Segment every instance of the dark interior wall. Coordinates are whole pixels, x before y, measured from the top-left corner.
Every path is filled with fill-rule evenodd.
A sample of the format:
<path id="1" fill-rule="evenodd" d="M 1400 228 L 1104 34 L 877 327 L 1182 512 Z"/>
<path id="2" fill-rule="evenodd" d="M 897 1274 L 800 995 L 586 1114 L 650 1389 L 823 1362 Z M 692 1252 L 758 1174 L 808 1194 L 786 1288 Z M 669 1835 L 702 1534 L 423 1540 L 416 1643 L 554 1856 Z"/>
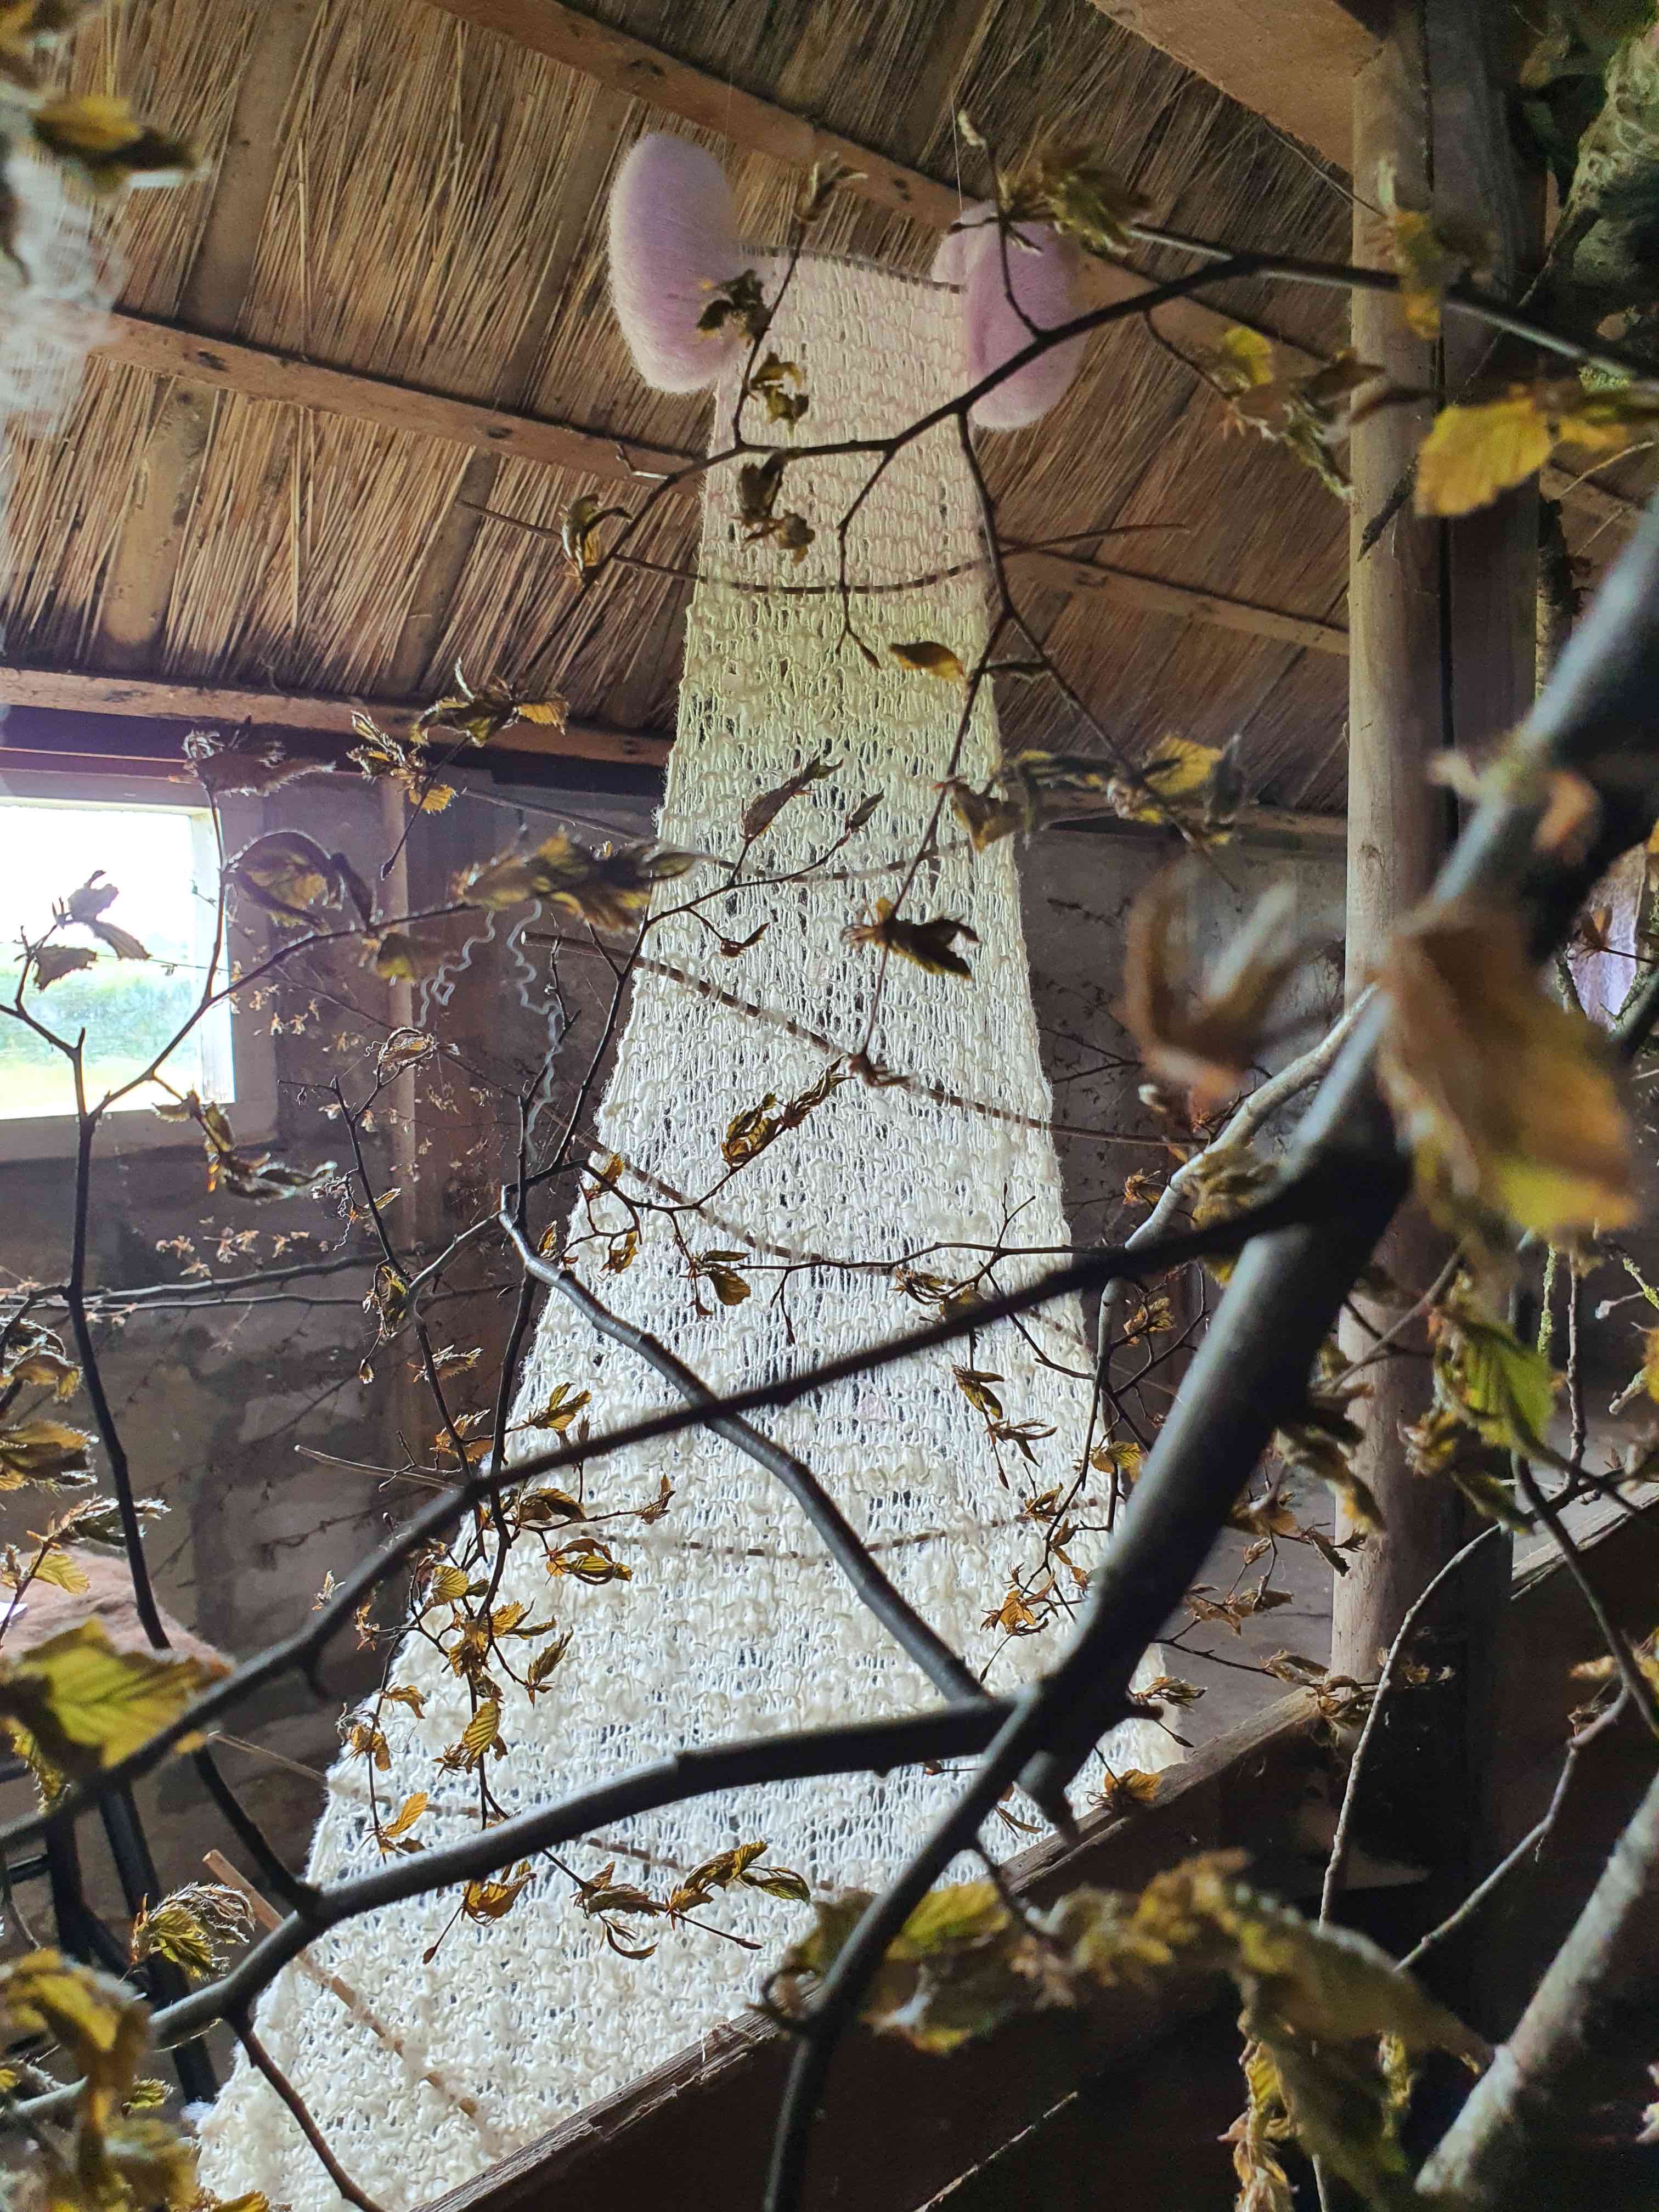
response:
<path id="1" fill-rule="evenodd" d="M 1149 1114 L 1136 1095 L 1146 1077 L 1121 1020 L 1126 922 L 1133 902 L 1171 861 L 1169 847 L 1109 833 L 1052 833 L 1028 848 L 1022 862 L 1023 907 L 1036 1017 L 1054 1105 L 1068 1214 L 1076 1237 L 1107 1241 L 1142 1218 L 1141 1209 L 1119 1212 L 1125 1179 L 1136 1168 L 1167 1169 L 1171 1158 L 1164 1139 L 1183 1134 L 1179 1126 Z M 1279 1067 L 1319 1035 L 1340 1006 L 1345 867 L 1340 850 L 1294 853 L 1235 843 L 1220 847 L 1194 873 L 1193 951 L 1198 964 L 1215 958 L 1267 890 L 1287 884 L 1293 898 L 1290 924 L 1309 950 L 1263 1057 L 1263 1068 Z M 1114 1131 L 1131 1142 L 1099 1143 L 1085 1133 Z"/>
<path id="2" fill-rule="evenodd" d="M 362 1308 L 376 1249 L 371 1223 L 339 1190 L 269 1202 L 208 1191 L 200 1138 L 155 1150 L 130 1141 L 135 1119 L 112 1116 L 94 1162 L 88 1281 L 97 1291 L 153 1292 L 97 1322 L 99 1358 L 139 1494 L 163 1498 L 170 1510 L 152 1527 L 149 1554 L 164 1610 L 230 1656 L 245 1656 L 302 1622 L 326 1576 L 355 1563 L 423 1492 L 381 1472 L 429 1455 L 435 1417 L 409 1380 L 407 1343 L 377 1352 L 374 1322 Z M 542 1056 L 549 1017 L 500 941 L 452 920 L 421 930 L 455 955 L 434 985 L 441 1012 L 413 990 L 413 1019 L 432 1017 L 455 1057 L 422 1070 L 411 1175 L 407 1078 L 370 1111 L 363 1132 L 365 1163 L 378 1193 L 402 1186 L 385 1216 L 397 1245 L 431 1252 L 492 1202 L 517 1146 L 518 1096 Z M 239 1000 L 239 1021 L 270 1038 L 278 1088 L 273 1151 L 299 1168 L 350 1159 L 330 1086 L 360 1103 L 373 1088 L 379 1048 L 400 1009 L 355 944 L 294 958 Z M 337 1746 L 335 1716 L 291 1680 L 254 1700 L 233 1727 L 273 1757 L 227 1747 L 222 1763 L 280 1848 L 299 1862 L 321 1799 L 302 1769 L 325 1766 Z M 548 835 L 557 794 L 493 790 L 418 820 L 408 849 L 411 910 L 442 904 L 457 872 L 529 834 Z M 380 793 L 350 775 L 284 786 L 253 816 L 241 801 L 236 834 L 295 828 L 345 855 L 394 911 L 378 871 L 392 842 Z M 66 1273 L 74 1183 L 72 1160 L 59 1156 L 0 1165 L 0 1280 L 53 1283 Z M 231 1845 L 183 1763 L 140 1793 L 163 1883 L 194 1878 L 204 1847 Z M 458 1295 L 433 1306 L 434 1341 L 484 1342 L 486 1359 L 454 1398 L 454 1411 L 486 1402 L 504 1327 L 502 1270 L 494 1260 L 457 1267 Z M 576 963 L 562 978 L 568 1066 L 585 1066 L 609 995 L 599 963 Z M 270 1267 L 349 1260 L 350 1268 L 288 1282 L 228 1288 L 216 1304 L 199 1304 L 203 1275 L 231 1279 Z M 649 830 L 650 801 L 615 792 L 582 794 L 583 814 L 629 835 Z M 283 938 L 270 920 L 243 902 L 230 950 L 246 972 Z M 0 1539 L 21 1543 L 44 1522 L 42 1499 L 26 1492 L 0 1498 Z M 364 1686 L 366 1662 L 347 1638 L 335 1650 L 331 1680 L 343 1696 Z M 88 1853 L 88 1887 L 101 1905 L 117 1901 L 96 1840 Z M 27 1802 L 27 1784 L 0 1791 L 6 1812 Z M 84 1397 L 64 1417 L 87 1422 Z"/>

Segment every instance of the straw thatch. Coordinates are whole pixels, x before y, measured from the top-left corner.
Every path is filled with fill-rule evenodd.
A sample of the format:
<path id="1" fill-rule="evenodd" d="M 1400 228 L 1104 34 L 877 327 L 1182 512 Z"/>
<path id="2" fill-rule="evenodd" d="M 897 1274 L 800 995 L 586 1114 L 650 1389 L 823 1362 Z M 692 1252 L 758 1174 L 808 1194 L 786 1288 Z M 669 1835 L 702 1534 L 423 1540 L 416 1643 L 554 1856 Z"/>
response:
<path id="1" fill-rule="evenodd" d="M 416 0 L 323 0 L 286 110 L 267 118 L 276 164 L 239 333 L 318 361 L 690 449 L 706 435 L 706 403 L 648 393 L 631 369 L 605 300 L 604 201 L 610 166 L 642 130 L 685 126 Z M 959 106 L 1007 153 L 1048 135 L 1086 137 L 1176 225 L 1242 243 L 1342 255 L 1351 221 L 1346 190 L 1299 150 L 1079 0 L 992 0 L 981 9 L 879 0 L 851 12 L 826 0 L 610 0 L 595 12 L 731 81 L 974 192 L 984 181 L 952 118 Z M 161 637 L 145 672 L 299 690 L 374 693 L 386 689 L 427 562 L 472 455 L 443 441 L 234 396 L 216 401 Z M 1100 337 L 1074 390 L 1050 420 L 989 450 L 1006 529 L 1016 536 L 1158 524 L 1165 528 L 1079 548 L 1139 571 L 1340 623 L 1346 514 L 1280 450 L 1226 434 L 1223 409 L 1188 367 L 1135 324 Z M 1054 591 L 1031 579 L 1028 604 L 1104 726 L 1136 745 L 1176 727 L 1208 738 L 1243 729 L 1250 780 L 1271 799 L 1340 805 L 1342 661 Z M 578 610 L 551 542 L 489 520 L 477 525 L 445 615 L 418 632 L 430 684 L 461 653 L 473 674 L 562 685 L 583 720 L 660 730 L 671 722 L 683 583 L 634 571 L 611 579 Z M 81 401 L 59 437 L 17 447 L 9 521 L 13 568 L 1 621 L 13 656 L 62 666 L 84 659 L 97 631 L 110 564 L 141 483 L 147 434 L 164 392 L 142 372 L 94 359 Z M 165 123 L 188 123 L 216 158 L 260 15 L 257 0 L 131 0 L 81 40 L 75 80 L 130 89 Z M 203 231 L 210 187 L 135 196 L 117 222 L 130 307 L 172 313 Z M 832 210 L 823 243 L 913 268 L 926 266 L 934 234 L 851 197 Z M 797 175 L 716 138 L 750 236 L 780 237 Z M 1238 289 L 1235 302 L 1310 347 L 1340 343 L 1342 307 L 1332 295 Z M 586 480 L 515 461 L 494 471 L 489 500 L 500 513 L 549 526 Z M 1011 739 L 1076 742 L 1049 691 L 1027 685 L 1003 702 Z M 672 567 L 692 554 L 696 514 L 689 501 L 665 509 L 638 550 Z"/>

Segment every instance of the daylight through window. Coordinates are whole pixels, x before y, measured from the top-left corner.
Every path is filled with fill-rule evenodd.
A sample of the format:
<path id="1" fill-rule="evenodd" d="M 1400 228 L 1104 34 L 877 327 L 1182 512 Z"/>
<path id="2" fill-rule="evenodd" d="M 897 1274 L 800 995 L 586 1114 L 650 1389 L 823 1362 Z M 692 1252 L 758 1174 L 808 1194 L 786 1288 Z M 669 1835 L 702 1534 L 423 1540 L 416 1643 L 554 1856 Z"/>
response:
<path id="1" fill-rule="evenodd" d="M 0 834 L 9 861 L 0 884 L 0 927 L 5 949 L 0 986 L 9 997 L 15 993 L 26 940 L 93 954 L 90 963 L 27 994 L 33 1012 L 63 1037 L 86 1033 L 86 1082 L 89 1103 L 139 1074 L 189 1017 L 212 954 L 217 865 L 209 811 L 177 805 L 7 798 L 0 800 Z M 0 1121 L 69 1115 L 75 1110 L 70 1073 L 64 1055 L 19 1023 L 7 1023 L 0 1035 Z M 197 1025 L 161 1070 L 172 1087 L 228 1102 L 234 1097 L 230 1008 L 227 1001 Z M 53 923 L 75 891 L 100 872 L 118 891 L 100 916 L 141 945 L 149 957 L 120 957 L 88 927 L 71 921 Z M 149 1082 L 119 1102 L 117 1111 L 147 1110 L 166 1094 Z"/>

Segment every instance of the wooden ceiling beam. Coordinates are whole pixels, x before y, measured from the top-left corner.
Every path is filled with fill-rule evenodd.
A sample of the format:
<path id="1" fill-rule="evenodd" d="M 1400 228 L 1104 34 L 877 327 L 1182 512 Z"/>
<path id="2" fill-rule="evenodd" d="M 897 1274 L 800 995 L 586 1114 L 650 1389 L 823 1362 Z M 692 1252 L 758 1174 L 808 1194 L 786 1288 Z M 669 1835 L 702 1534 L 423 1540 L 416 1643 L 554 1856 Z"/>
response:
<path id="1" fill-rule="evenodd" d="M 645 102 L 659 112 L 726 138 L 739 154 L 760 154 L 802 170 L 818 161 L 838 161 L 852 170 L 842 188 L 849 193 L 933 229 L 945 229 L 957 219 L 965 198 L 957 187 L 819 125 L 785 105 L 757 96 L 556 0 L 428 0 L 446 13 Z M 1232 319 L 1194 301 L 1178 300 L 1159 310 L 1161 327 L 1189 350 L 1212 348 Z M 1136 299 L 1152 288 L 1150 280 L 1117 263 L 1096 260 L 1087 270 L 1085 299 L 1089 307 Z"/>
<path id="2" fill-rule="evenodd" d="M 1345 173 L 1352 168 L 1352 79 L 1376 51 L 1377 35 L 1360 17 L 1377 13 L 1376 0 L 1366 6 L 1340 0 L 1093 0 L 1103 14 L 1205 79 L 1241 105 L 1306 144 Z"/>
<path id="3" fill-rule="evenodd" d="M 430 0 L 446 13 L 734 143 L 744 151 L 763 154 L 794 167 L 808 169 L 817 161 L 836 162 L 862 173 L 847 186 L 863 198 L 938 229 L 954 222 L 961 206 L 957 190 L 841 135 L 821 128 L 805 118 L 556 0 Z"/>
<path id="4" fill-rule="evenodd" d="M 543 419 L 309 362 L 238 341 L 208 339 L 174 325 L 123 313 L 113 317 L 106 353 L 131 365 L 264 400 L 312 407 L 387 428 L 453 441 L 495 460 L 514 459 L 622 483 L 684 466 L 692 455 L 621 441 L 611 433 Z M 1346 651 L 1345 633 L 1328 624 L 1198 589 L 1058 554 L 1036 552 L 1018 556 L 1024 569 L 1048 586 L 1070 592 L 1089 589 L 1137 610 L 1337 653 Z M 415 659 L 412 650 L 398 672 L 406 676 Z"/>
<path id="5" fill-rule="evenodd" d="M 126 313 L 110 316 L 105 356 L 158 375 L 189 380 L 209 390 L 309 408 L 392 429 L 448 440 L 497 457 L 580 471 L 620 482 L 636 473 L 678 470 L 691 455 L 631 442 L 625 450 L 615 434 L 529 416 L 353 371 L 334 368 L 270 349 L 205 335 L 179 325 Z"/>
<path id="6" fill-rule="evenodd" d="M 319 0 L 264 0 L 240 82 L 201 239 L 179 301 L 181 319 L 198 331 L 230 332 L 234 327 L 248 291 L 261 234 L 281 158 L 281 124 L 296 85 L 319 10 Z M 144 665 L 153 659 L 164 631 L 213 420 L 214 393 L 198 383 L 181 382 L 161 396 L 134 475 L 131 499 L 104 580 L 97 628 L 88 654 L 94 667 L 110 669 Z"/>
<path id="7" fill-rule="evenodd" d="M 353 715 L 360 709 L 393 726 L 407 723 L 410 702 L 245 690 L 224 686 L 136 678 L 79 670 L 0 667 L 0 706 L 44 708 L 86 714 L 186 721 L 222 729 L 246 725 L 262 732 L 349 736 L 354 733 Z M 662 766 L 671 743 L 667 734 L 621 731 L 573 721 L 562 731 L 522 724 L 514 730 L 509 750 L 514 755 Z M 0 767 L 5 759 L 4 727 L 0 726 Z"/>
<path id="8" fill-rule="evenodd" d="M 242 341 L 215 337 L 175 323 L 117 311 L 107 317 L 102 355 L 155 375 L 193 381 L 210 390 L 314 409 L 384 427 L 453 441 L 498 457 L 586 472 L 605 481 L 623 482 L 677 469 L 696 456 L 684 451 L 623 441 L 609 430 L 525 414 L 313 362 Z M 1541 489 L 1610 525 L 1634 528 L 1641 508 L 1623 495 L 1553 466 L 1542 472 Z M 1311 366 L 1315 358 L 1287 347 L 1284 351 Z M 1053 573 L 1078 565 L 1054 556 Z M 1227 318 L 1214 316 L 1215 332 L 1226 326 Z M 1122 272 L 1100 264 L 1108 276 Z"/>
<path id="9" fill-rule="evenodd" d="M 941 229 L 955 221 L 963 202 L 957 188 L 826 131 L 778 103 L 765 100 L 556 0 L 428 0 L 428 3 L 731 142 L 739 152 L 759 152 L 799 168 L 823 158 L 841 158 L 862 173 L 848 179 L 845 191 Z M 1261 69 L 1297 77 L 1307 53 L 1335 53 L 1346 131 L 1350 123 L 1346 76 L 1376 48 L 1389 0 L 1096 0 L 1104 11 L 1215 82 L 1220 40 L 1212 52 L 1202 45 L 1204 26 L 1231 15 L 1257 24 Z M 1190 350 L 1210 350 L 1237 319 L 1194 300 L 1180 300 L 1158 309 L 1159 327 Z M 1556 470 L 1545 471 L 1541 486 L 1551 497 L 1568 497 L 1601 520 L 1633 528 L 1641 511 L 1634 503 Z M 1084 304 L 1089 307 L 1138 298 L 1152 288 L 1150 280 L 1120 264 L 1091 257 L 1084 271 Z M 1316 366 L 1317 357 L 1288 343 L 1280 348 L 1287 365 Z M 1233 71 L 1235 87 L 1221 87 L 1243 100 L 1243 78 Z M 1297 56 L 1297 68 L 1284 71 L 1285 52 Z M 1161 39 L 1149 27 L 1155 15 L 1164 31 Z M 1174 45 L 1172 25 L 1180 30 L 1183 52 Z"/>
<path id="10" fill-rule="evenodd" d="M 298 740 L 343 739 L 355 735 L 353 715 L 361 709 L 392 728 L 405 725 L 410 710 L 408 701 L 360 700 L 333 695 L 280 693 L 57 669 L 0 667 L 0 711 L 9 708 L 114 720 L 129 726 L 113 736 L 111 747 L 74 742 L 82 733 L 65 724 L 62 739 L 31 722 L 13 744 L 5 721 L 0 720 L 0 781 L 10 769 L 115 761 L 153 769 L 161 756 L 133 738 L 131 725 L 149 721 L 174 725 L 183 722 L 222 731 L 246 726 Z M 617 729 L 574 721 L 562 731 L 520 723 L 482 753 L 466 753 L 458 766 L 492 770 L 509 781 L 548 761 L 592 762 L 661 772 L 666 765 L 672 732 Z M 1346 836 L 1342 817 L 1253 806 L 1240 816 L 1236 834 L 1243 843 L 1333 857 L 1343 853 Z M 1054 824 L 1056 834 L 1123 837 L 1139 842 L 1165 835 L 1161 826 L 1105 815 Z"/>

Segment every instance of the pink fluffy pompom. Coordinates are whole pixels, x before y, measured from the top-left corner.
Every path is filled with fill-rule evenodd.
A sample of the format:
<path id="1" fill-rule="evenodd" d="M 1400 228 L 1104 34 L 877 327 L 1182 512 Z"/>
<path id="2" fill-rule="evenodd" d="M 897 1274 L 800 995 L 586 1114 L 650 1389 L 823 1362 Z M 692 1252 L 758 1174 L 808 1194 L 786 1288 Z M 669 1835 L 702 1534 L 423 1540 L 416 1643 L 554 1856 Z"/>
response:
<path id="1" fill-rule="evenodd" d="M 725 172 L 709 151 L 678 137 L 653 134 L 639 141 L 624 159 L 611 191 L 609 212 L 611 283 L 616 313 L 636 366 L 647 384 L 662 392 L 691 392 L 715 383 L 729 356 L 747 341 L 734 323 L 715 334 L 696 328 L 713 289 L 727 283 L 749 265 L 739 248 L 733 204 Z"/>
<path id="2" fill-rule="evenodd" d="M 1024 246 L 1009 242 L 1006 279 L 1002 250 L 989 202 L 963 210 L 963 228 L 947 234 L 934 258 L 934 278 L 962 286 L 968 381 L 975 383 L 1031 343 L 1031 333 L 1009 301 L 1008 291 L 1039 331 L 1063 323 L 1075 314 L 1073 249 L 1048 225 L 1024 224 L 1018 231 Z M 1085 340 L 1079 337 L 1059 345 L 985 395 L 971 410 L 974 422 L 990 430 L 1024 428 L 1047 413 L 1065 395 L 1081 361 Z"/>

